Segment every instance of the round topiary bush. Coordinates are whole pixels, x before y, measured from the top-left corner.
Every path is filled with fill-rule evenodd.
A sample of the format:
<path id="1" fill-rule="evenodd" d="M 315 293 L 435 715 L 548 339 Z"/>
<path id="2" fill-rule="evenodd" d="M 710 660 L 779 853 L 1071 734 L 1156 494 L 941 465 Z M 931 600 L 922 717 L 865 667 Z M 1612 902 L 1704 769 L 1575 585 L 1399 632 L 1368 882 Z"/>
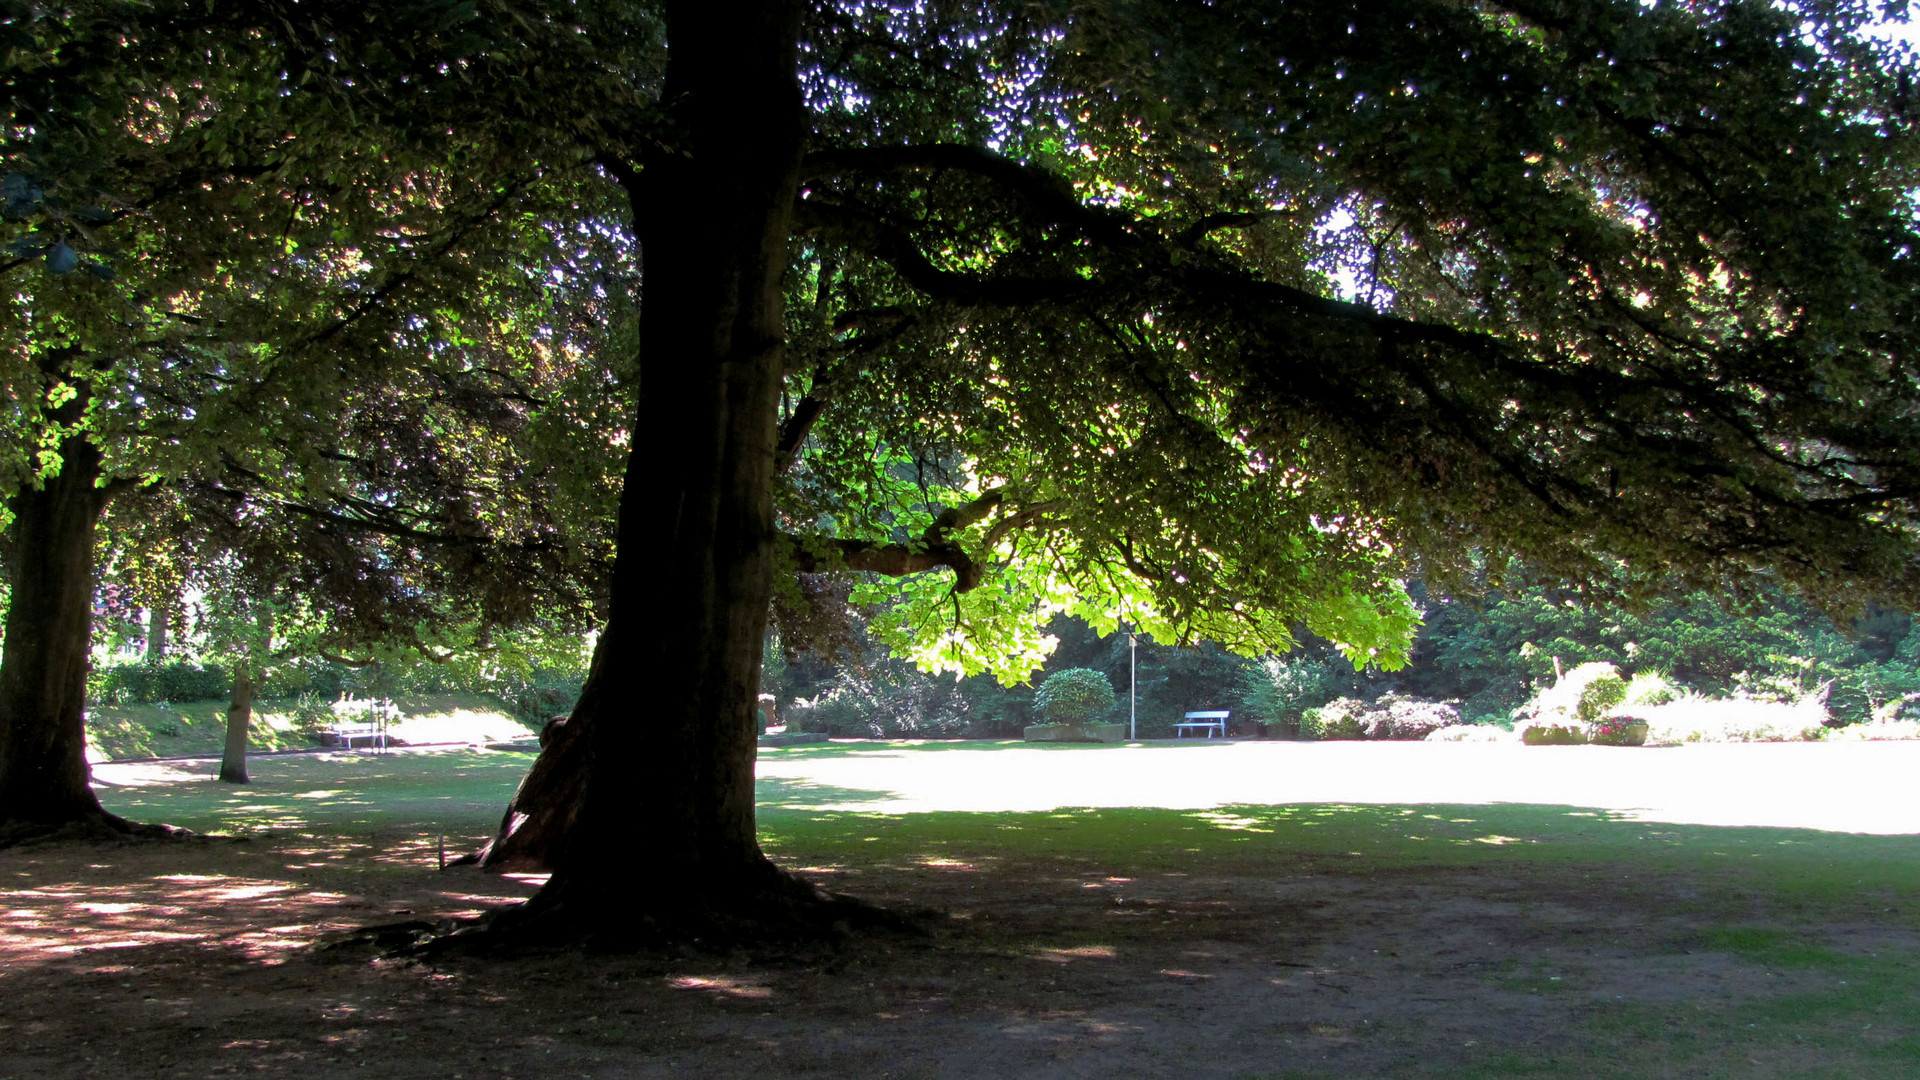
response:
<path id="1" fill-rule="evenodd" d="M 1076 725 L 1089 722 L 1110 711 L 1115 702 L 1115 694 L 1109 679 L 1099 671 L 1079 668 L 1060 671 L 1043 682 L 1034 699 L 1034 709 L 1045 722 Z"/>
<path id="2" fill-rule="evenodd" d="M 1600 717 L 1626 697 L 1627 683 L 1613 664 L 1605 662 L 1589 662 L 1575 667 L 1563 675 L 1551 686 L 1542 690 L 1515 714 L 1516 722 L 1537 721 L 1543 724 L 1585 724 Z"/>
<path id="3" fill-rule="evenodd" d="M 1597 662 L 1582 665 L 1568 673 L 1567 680 L 1579 686 L 1575 717 L 1582 722 L 1593 723 L 1625 699 L 1628 683 L 1611 664 Z"/>

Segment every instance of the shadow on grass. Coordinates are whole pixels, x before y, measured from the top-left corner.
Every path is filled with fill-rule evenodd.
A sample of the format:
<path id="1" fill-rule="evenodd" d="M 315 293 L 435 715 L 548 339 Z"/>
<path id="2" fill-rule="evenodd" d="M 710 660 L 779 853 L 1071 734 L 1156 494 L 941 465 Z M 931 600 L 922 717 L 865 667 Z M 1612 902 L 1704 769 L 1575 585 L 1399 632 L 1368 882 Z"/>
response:
<path id="1" fill-rule="evenodd" d="M 1017 813 L 937 812 L 903 814 L 808 808 L 790 803 L 761 810 L 762 841 L 769 851 L 811 866 L 850 861 L 909 865 L 939 860 L 973 863 L 985 858 L 1045 860 L 1065 852 L 1142 872 L 1226 870 L 1273 874 L 1372 872 L 1425 868 L 1535 868 L 1549 873 L 1581 866 L 1623 866 L 1636 873 L 1685 874 L 1721 883 L 1756 888 L 1801 905 L 1854 903 L 1871 894 L 1910 897 L 1920 892 L 1920 836 L 1883 836 L 1796 829 L 1683 825 L 1639 821 L 1609 810 L 1551 805 L 1344 805 L 1234 806 L 1208 809 L 1094 808 Z M 845 802 L 846 793 L 824 787 L 817 792 L 822 803 Z"/>
<path id="2" fill-rule="evenodd" d="M 823 805 L 836 805 L 890 802 L 901 797 L 900 793 L 886 790 L 850 788 L 828 785 L 805 779 L 778 777 L 761 777 L 756 782 L 756 801 L 762 812 L 770 810 L 807 810 Z"/>
<path id="3" fill-rule="evenodd" d="M 189 766 L 155 765 L 96 767 L 96 788 L 108 810 L 135 820 L 166 822 L 202 832 L 241 834 L 284 829 L 350 834 L 389 828 L 420 827 L 452 834 L 489 833 L 529 765 L 528 755 L 479 751 L 432 753 L 348 753 L 261 758 L 249 762 L 252 783 L 231 786 L 214 780 L 212 763 Z"/>

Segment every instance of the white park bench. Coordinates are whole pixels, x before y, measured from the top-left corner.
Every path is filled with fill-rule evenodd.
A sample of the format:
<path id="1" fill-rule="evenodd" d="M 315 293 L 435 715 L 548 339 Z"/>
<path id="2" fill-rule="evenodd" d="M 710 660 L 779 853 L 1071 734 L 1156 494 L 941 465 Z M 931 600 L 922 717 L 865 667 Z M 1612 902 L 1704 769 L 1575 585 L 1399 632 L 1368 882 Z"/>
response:
<path id="1" fill-rule="evenodd" d="M 335 723 L 323 729 L 323 733 L 335 740 L 336 745 L 351 749 L 356 739 L 367 739 L 369 744 L 378 748 L 386 746 L 385 725 L 371 722 L 359 723 Z"/>
<path id="2" fill-rule="evenodd" d="M 1204 731 L 1207 738 L 1212 738 L 1217 734 L 1224 739 L 1227 732 L 1227 721 L 1230 715 L 1230 711 L 1197 711 L 1186 713 L 1183 721 L 1175 725 L 1177 738 L 1183 737 L 1190 731 Z"/>

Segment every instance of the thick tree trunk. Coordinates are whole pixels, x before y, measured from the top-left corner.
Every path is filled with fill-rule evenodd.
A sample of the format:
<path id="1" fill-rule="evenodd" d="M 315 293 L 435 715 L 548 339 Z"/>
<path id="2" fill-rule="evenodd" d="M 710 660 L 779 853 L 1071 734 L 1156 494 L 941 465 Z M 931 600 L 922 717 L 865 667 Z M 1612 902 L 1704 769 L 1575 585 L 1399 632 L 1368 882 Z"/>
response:
<path id="1" fill-rule="evenodd" d="M 107 497 L 99 485 L 102 453 L 82 434 L 74 434 L 61 443 L 61 471 L 38 488 L 20 490 L 10 500 L 14 518 L 8 577 L 11 594 L 0 661 L 0 842 L 72 826 L 103 826 L 118 831 L 125 824 L 103 811 L 90 786 L 85 751 L 84 707 L 92 611 L 94 536 Z"/>
<path id="2" fill-rule="evenodd" d="M 510 811 L 486 861 L 541 861 L 555 874 L 528 906 L 496 923 L 600 938 L 781 933 L 843 907 L 773 867 L 756 844 L 753 773 L 761 648 L 772 584 L 775 526 L 772 504 L 778 397 L 785 359 L 781 283 L 803 140 L 802 105 L 796 82 L 798 5 L 789 1 L 723 5 L 689 2 L 668 4 L 670 57 L 664 99 L 676 113 L 686 152 L 658 154 L 627 182 L 646 265 L 640 395 L 621 507 L 610 616 L 578 707 L 549 742 Z"/>
<path id="3" fill-rule="evenodd" d="M 244 784 L 249 782 L 247 771 L 247 747 L 255 686 L 249 664 L 243 662 L 235 665 L 232 688 L 226 718 L 225 742 L 218 778 L 222 782 Z"/>

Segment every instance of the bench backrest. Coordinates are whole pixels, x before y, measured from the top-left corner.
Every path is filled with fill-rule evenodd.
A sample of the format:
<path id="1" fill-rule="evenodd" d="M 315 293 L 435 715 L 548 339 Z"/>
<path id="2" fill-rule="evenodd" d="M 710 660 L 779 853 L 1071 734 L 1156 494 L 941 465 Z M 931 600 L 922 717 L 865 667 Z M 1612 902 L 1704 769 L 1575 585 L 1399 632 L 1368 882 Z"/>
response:
<path id="1" fill-rule="evenodd" d="M 1184 717 L 1189 720 L 1201 719 L 1212 720 L 1223 720 L 1230 717 L 1230 711 L 1204 711 L 1200 712 L 1187 712 Z"/>

